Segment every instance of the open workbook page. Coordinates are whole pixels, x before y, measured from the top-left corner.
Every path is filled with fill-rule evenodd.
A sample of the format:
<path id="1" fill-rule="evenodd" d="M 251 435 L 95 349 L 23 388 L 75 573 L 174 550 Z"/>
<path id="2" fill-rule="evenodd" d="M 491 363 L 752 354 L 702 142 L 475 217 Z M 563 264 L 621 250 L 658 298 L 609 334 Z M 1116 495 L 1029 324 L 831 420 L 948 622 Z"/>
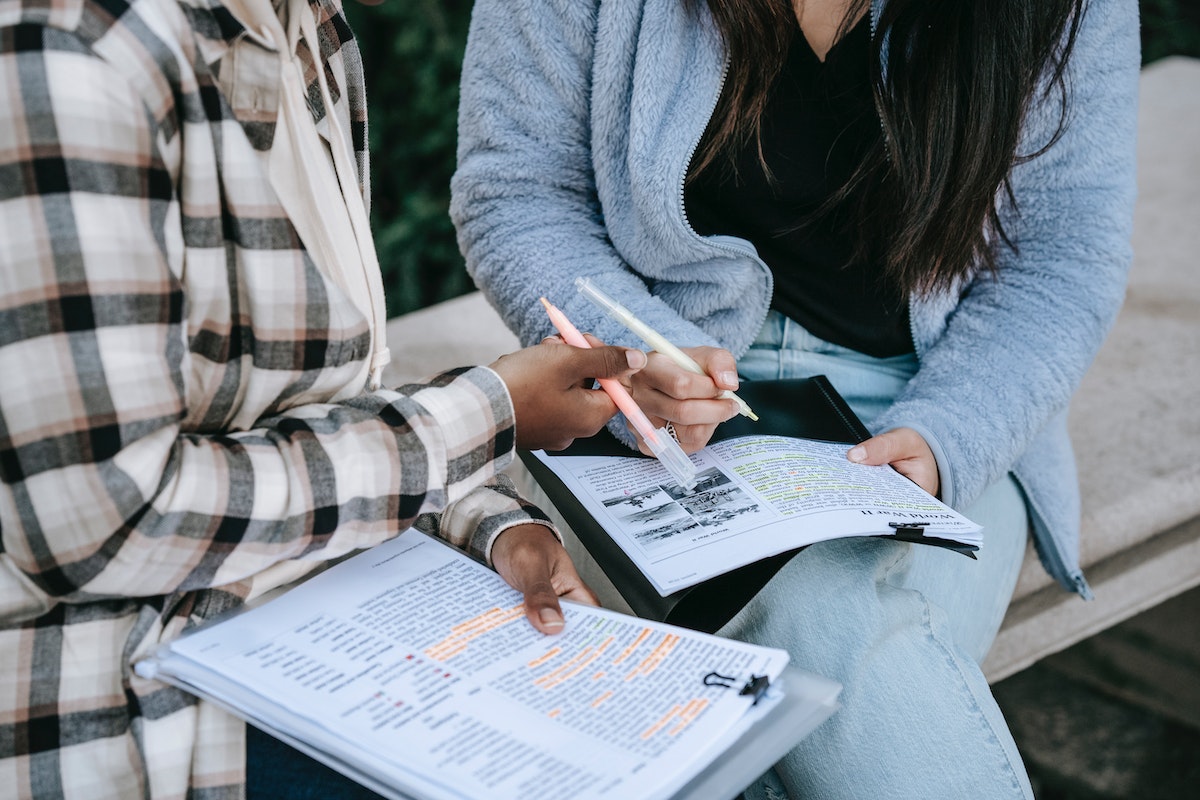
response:
<path id="1" fill-rule="evenodd" d="M 822 540 L 853 536 L 894 535 L 972 550 L 980 546 L 982 529 L 888 466 L 866 466 L 846 460 L 847 444 L 780 436 L 743 436 L 714 442 L 691 456 L 698 469 L 697 485 L 685 492 L 654 459 L 603 455 L 558 455 L 539 451 L 532 454 L 553 473 L 664 596 L 761 559 Z"/>
<path id="2" fill-rule="evenodd" d="M 525 620 L 520 596 L 494 572 L 439 541 L 412 531 L 340 564 L 255 609 L 202 628 L 170 644 L 152 660 L 138 663 L 139 674 L 172 682 L 224 706 L 388 796 L 430 798 L 669 798 L 779 703 L 787 689 L 768 691 L 758 704 L 739 691 L 756 675 L 778 682 L 787 654 L 576 604 L 565 603 L 566 629 L 556 637 L 540 634 Z M 804 710 L 814 724 L 832 712 L 837 684 L 821 684 Z"/>

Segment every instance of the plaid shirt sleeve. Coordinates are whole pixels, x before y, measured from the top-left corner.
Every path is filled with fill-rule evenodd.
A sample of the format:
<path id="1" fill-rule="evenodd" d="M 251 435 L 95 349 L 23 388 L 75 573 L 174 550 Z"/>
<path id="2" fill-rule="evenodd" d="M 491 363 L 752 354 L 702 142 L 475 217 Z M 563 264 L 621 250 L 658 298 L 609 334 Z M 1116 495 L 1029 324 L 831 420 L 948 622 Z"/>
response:
<path id="1" fill-rule="evenodd" d="M 393 535 L 423 514 L 468 497 L 474 512 L 439 527 L 440 535 L 485 557 L 491 541 L 504 526 L 541 517 L 507 491 L 475 491 L 511 460 L 514 440 L 511 402 L 499 377 L 486 368 L 460 369 L 420 383 L 329 402 L 362 362 L 352 352 L 366 340 L 360 325 L 344 332 L 319 323 L 323 285 L 299 250 L 252 242 L 255 211 L 233 208 L 206 211 L 188 203 L 180 136 L 147 101 L 148 91 L 75 37 L 36 25 L 5 27 L 0 50 L 0 518 L 5 566 L 41 594 L 40 607 L 109 597 L 150 596 L 243 582 L 283 559 L 327 559 Z M 233 291 L 253 293 L 271 303 L 274 342 L 238 316 Z M 209 250 L 195 253 L 178 240 L 214 217 L 235 230 Z M 289 276 L 300 273 L 300 287 L 265 282 L 261 271 L 272 267 Z"/>

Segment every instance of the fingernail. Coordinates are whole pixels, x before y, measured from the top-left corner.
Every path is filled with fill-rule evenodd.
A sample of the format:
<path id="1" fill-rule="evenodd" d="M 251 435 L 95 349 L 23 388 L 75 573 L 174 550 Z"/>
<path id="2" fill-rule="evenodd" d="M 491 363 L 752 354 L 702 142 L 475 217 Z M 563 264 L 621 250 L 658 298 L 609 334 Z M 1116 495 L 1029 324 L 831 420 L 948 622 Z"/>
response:
<path id="1" fill-rule="evenodd" d="M 737 373 L 733 371 L 723 371 L 718 374 L 718 378 L 721 384 L 726 388 L 736 390 L 739 385 L 739 379 Z"/>
<path id="2" fill-rule="evenodd" d="M 850 461 L 860 463 L 866 459 L 867 453 L 864 447 L 860 446 L 855 446 L 848 451 L 847 456 Z"/>
<path id="3" fill-rule="evenodd" d="M 563 627 L 564 620 L 561 614 L 556 610 L 552 608 L 542 608 L 539 613 L 539 617 L 544 627 L 550 628 L 557 627 Z"/>
<path id="4" fill-rule="evenodd" d="M 644 367 L 647 363 L 647 357 L 644 352 L 636 349 L 627 349 L 626 354 L 627 362 L 631 368 L 640 369 Z"/>

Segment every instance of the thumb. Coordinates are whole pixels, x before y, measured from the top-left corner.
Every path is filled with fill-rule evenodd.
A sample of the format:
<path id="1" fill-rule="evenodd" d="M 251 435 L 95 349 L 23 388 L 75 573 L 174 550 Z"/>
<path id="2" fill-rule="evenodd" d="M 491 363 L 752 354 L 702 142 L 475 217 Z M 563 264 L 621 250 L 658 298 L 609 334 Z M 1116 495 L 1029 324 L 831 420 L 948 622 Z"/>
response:
<path id="1" fill-rule="evenodd" d="M 739 380 L 735 361 L 732 355 L 725 349 L 707 348 L 696 354 L 697 360 L 701 367 L 713 380 L 720 390 L 737 390 L 739 386 Z"/>
<path id="2" fill-rule="evenodd" d="M 647 355 L 638 349 L 615 346 L 602 346 L 580 351 L 579 356 L 582 360 L 577 364 L 583 373 L 580 377 L 601 378 L 619 378 L 642 369 L 647 364 Z"/>
<path id="3" fill-rule="evenodd" d="M 935 457 L 927 442 L 918 432 L 911 428 L 901 427 L 871 438 L 851 448 L 847 453 L 847 458 L 852 462 L 870 465 L 890 465 L 931 494 L 937 496 L 940 488 L 940 477 Z"/>
<path id="4" fill-rule="evenodd" d="M 524 604 L 526 617 L 534 628 L 545 634 L 559 634 L 564 628 L 564 619 L 558 596 L 549 579 L 530 583 L 524 590 Z"/>
<path id="5" fill-rule="evenodd" d="M 850 449 L 846 455 L 849 460 L 856 463 L 871 465 L 881 465 L 888 464 L 906 457 L 904 445 L 902 438 L 897 431 L 890 431 L 885 433 L 872 437 Z"/>

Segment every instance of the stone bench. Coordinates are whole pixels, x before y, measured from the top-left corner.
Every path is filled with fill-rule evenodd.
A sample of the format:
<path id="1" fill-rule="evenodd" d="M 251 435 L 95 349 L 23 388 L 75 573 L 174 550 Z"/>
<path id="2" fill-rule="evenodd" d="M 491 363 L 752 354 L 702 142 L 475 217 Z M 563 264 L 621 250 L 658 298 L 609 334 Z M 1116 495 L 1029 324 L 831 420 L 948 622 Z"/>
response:
<path id="1" fill-rule="evenodd" d="M 1143 70 L 1138 146 L 1139 192 L 1134 231 L 1135 262 L 1126 301 L 1115 326 L 1071 406 L 1071 431 L 1078 457 L 1083 499 L 1082 563 L 1096 596 L 1090 603 L 1063 591 L 1044 573 L 1030 547 L 1009 612 L 983 669 L 993 682 L 1200 583 L 1200 460 L 1191 450 L 1200 443 L 1200 327 L 1200 276 L 1192 264 L 1200 252 L 1200 73 L 1200 59 L 1171 58 Z M 387 333 L 396 361 L 389 367 L 388 382 L 417 378 L 452 366 L 487 363 L 520 345 L 478 292 L 390 320 Z M 581 572 L 610 608 L 628 608 L 577 541 L 567 542 Z M 518 465 L 513 474 L 532 499 L 552 512 Z"/>
<path id="2" fill-rule="evenodd" d="M 1200 583 L 1200 461 L 1193 450 L 1200 442 L 1200 288 L 1200 135 L 1200 60 L 1177 57 L 1150 64 L 1142 73 L 1138 134 L 1138 186 L 1133 241 L 1135 255 L 1126 300 L 1114 328 L 1072 402 L 1070 417 L 1071 433 L 1079 464 L 1083 511 L 1081 553 L 1084 570 L 1096 596 L 1093 602 L 1082 602 L 1058 590 L 1029 554 L 1001 631 L 983 667 L 991 680 L 999 679 Z"/>

